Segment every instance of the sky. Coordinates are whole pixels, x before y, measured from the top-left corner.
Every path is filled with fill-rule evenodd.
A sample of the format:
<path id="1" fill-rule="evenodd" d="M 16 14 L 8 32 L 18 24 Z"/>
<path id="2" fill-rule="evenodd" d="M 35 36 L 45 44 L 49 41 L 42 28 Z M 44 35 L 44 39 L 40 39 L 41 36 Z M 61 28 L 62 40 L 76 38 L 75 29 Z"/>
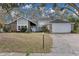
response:
<path id="1" fill-rule="evenodd" d="M 38 3 L 34 4 L 33 5 L 31 4 L 26 4 L 19 7 L 19 10 L 26 14 L 26 12 L 29 12 L 26 10 L 31 10 L 32 12 L 34 8 L 38 8 L 40 4 Z M 53 3 L 46 3 L 45 8 L 47 12 L 50 11 L 48 12 L 53 12 Z M 66 3 L 58 3 L 57 5 L 58 7 L 63 9 L 64 8 L 68 6 L 64 4 Z M 11 17 L 9 15 L 5 18 L 7 19 L 10 19 Z M 68 13 L 72 14 L 74 13 L 68 10 Z M 71 9 L 75 11 L 72 7 Z M 31 9 L 32 7 L 32 11 Z"/>
<path id="2" fill-rule="evenodd" d="M 20 10 L 24 12 L 25 11 L 27 11 L 25 10 L 33 7 L 39 7 L 40 3 L 37 3 L 33 5 L 31 4 L 26 4 L 25 6 L 21 6 L 20 9 Z M 46 3 L 45 8 L 48 9 L 52 8 L 53 10 L 53 3 Z M 63 9 L 64 8 L 68 6 L 64 4 L 66 3 L 58 3 L 57 5 L 58 7 Z M 68 10 L 69 13 L 74 13 L 72 12 Z M 75 11 L 72 7 L 71 9 Z"/>
<path id="3" fill-rule="evenodd" d="M 53 3 L 46 3 L 45 7 L 48 8 L 52 8 L 53 7 Z M 32 6 L 34 7 L 39 7 L 39 5 L 41 4 L 37 3 Z M 62 7 L 63 7 L 64 4 L 58 4 Z M 28 8 L 31 6 L 26 6 Z M 27 5 L 27 4 L 26 3 L 26 5 Z"/>

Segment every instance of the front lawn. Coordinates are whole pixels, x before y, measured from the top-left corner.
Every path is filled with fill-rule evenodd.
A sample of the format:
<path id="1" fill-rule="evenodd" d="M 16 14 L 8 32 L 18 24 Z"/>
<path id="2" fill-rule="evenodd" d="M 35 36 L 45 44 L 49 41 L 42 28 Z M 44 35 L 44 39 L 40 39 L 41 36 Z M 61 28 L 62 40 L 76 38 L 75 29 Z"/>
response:
<path id="1" fill-rule="evenodd" d="M 23 52 L 21 53 L 25 52 L 29 52 L 27 51 L 32 52 L 36 52 L 34 53 L 43 52 L 50 52 L 51 51 L 52 41 L 51 36 L 50 38 L 49 34 L 46 34 L 45 32 L 45 41 L 44 39 L 45 43 L 44 45 L 45 45 L 44 49 L 42 48 L 43 44 L 43 40 L 42 37 L 43 39 L 43 34 L 41 33 L 0 33 L 0 52 Z"/>

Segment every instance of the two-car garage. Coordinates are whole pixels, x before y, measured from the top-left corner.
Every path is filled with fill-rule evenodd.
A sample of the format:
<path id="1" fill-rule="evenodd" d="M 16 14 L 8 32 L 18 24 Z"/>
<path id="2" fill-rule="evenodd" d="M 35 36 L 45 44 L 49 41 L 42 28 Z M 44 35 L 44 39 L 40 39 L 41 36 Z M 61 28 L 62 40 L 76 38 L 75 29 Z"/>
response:
<path id="1" fill-rule="evenodd" d="M 52 26 L 52 33 L 70 33 L 71 31 L 71 24 L 69 23 L 53 23 Z"/>
<path id="2" fill-rule="evenodd" d="M 72 30 L 72 23 L 70 23 L 70 22 L 57 19 L 58 20 L 55 20 L 50 22 L 50 27 L 49 25 L 51 33 L 70 33 Z"/>

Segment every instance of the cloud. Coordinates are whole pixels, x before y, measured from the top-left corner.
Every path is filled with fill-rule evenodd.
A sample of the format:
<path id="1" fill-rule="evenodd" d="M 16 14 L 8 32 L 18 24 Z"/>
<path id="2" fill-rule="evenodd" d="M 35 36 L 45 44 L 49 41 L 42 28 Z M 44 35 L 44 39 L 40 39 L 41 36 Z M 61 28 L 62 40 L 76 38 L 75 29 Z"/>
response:
<path id="1" fill-rule="evenodd" d="M 49 13 L 54 13 L 56 11 L 51 8 L 46 11 Z"/>
<path id="2" fill-rule="evenodd" d="M 28 9 L 32 8 L 32 5 L 31 4 L 27 5 L 29 4 L 26 5 L 21 8 L 24 9 Z"/>
<path id="3" fill-rule="evenodd" d="M 50 9 L 50 13 L 54 13 L 55 11 L 56 10 Z"/>

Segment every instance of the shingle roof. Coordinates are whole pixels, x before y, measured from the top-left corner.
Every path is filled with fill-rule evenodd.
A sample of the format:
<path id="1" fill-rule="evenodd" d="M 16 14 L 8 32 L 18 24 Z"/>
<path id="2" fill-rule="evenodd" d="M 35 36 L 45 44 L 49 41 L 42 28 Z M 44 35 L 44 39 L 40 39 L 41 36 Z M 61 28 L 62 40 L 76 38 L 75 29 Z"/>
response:
<path id="1" fill-rule="evenodd" d="M 41 21 L 50 21 L 52 19 L 49 17 L 45 16 L 41 17 L 43 16 L 37 18 L 39 19 L 36 20 Z"/>
<path id="2" fill-rule="evenodd" d="M 51 23 L 70 23 L 66 20 L 57 19 L 50 22 Z"/>

